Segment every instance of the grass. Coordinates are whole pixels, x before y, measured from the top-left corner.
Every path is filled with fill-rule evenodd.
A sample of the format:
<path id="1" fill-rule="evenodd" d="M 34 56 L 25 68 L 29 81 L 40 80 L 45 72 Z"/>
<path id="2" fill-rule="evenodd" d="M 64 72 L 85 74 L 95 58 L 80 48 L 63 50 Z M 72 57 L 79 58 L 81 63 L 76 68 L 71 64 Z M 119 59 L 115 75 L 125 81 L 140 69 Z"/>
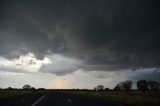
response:
<path id="1" fill-rule="evenodd" d="M 34 91 L 30 90 L 0 90 L 0 103 L 4 104 L 8 103 L 13 104 L 11 103 L 16 103 L 17 102 L 22 104 L 25 103 L 30 102 L 31 98 L 33 98 L 40 94 L 40 93 L 41 92 L 37 91 L 32 90 Z"/>
<path id="2" fill-rule="evenodd" d="M 146 92 L 145 94 L 142 92 L 132 91 L 128 93 L 121 91 L 76 91 L 70 90 L 72 91 L 63 91 L 63 92 L 72 94 L 73 95 L 89 97 L 104 100 L 110 102 L 118 103 L 122 104 L 126 104 L 130 106 L 160 106 L 160 92 Z M 0 103 L 5 103 L 9 102 L 12 103 L 16 102 L 21 103 L 28 103 L 29 101 L 30 100 L 36 98 L 36 96 L 40 95 L 42 93 L 47 91 L 31 90 L 0 90 Z"/>
<path id="3" fill-rule="evenodd" d="M 15 90 L 0 90 L 0 96 L 1 100 L 3 98 L 8 98 L 12 97 L 19 96 L 27 94 L 31 94 L 32 92 L 33 91 L 29 91 Z"/>
<path id="4" fill-rule="evenodd" d="M 89 91 L 77 92 L 72 92 L 70 91 L 71 94 L 83 96 L 95 98 L 111 102 L 119 103 L 124 104 L 126 104 L 130 106 L 160 106 L 160 94 L 158 93 L 149 93 L 145 94 L 141 93 L 128 93 L 124 92 L 108 91 L 102 91 L 98 92 L 94 91 L 90 92 L 91 91 L 87 92 Z"/>

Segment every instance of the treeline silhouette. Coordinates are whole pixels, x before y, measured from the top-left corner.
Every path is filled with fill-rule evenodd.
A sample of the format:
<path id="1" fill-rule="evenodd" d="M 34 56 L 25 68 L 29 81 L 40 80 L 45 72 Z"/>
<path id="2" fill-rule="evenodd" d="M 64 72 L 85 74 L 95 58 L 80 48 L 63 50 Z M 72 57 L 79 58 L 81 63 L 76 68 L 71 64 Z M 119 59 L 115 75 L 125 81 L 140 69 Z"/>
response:
<path id="1" fill-rule="evenodd" d="M 138 82 L 137 80 L 136 87 L 137 85 L 137 90 L 142 91 L 150 91 L 148 90 L 152 91 L 156 91 L 159 90 L 160 84 L 159 82 L 155 81 L 140 80 Z M 114 89 L 115 90 L 123 90 L 128 91 L 132 90 L 133 83 L 130 79 L 129 81 L 126 81 L 118 83 Z"/>
<path id="2" fill-rule="evenodd" d="M 104 85 L 96 85 L 98 86 L 94 87 L 94 90 L 101 91 L 105 91 L 103 90 L 107 91 L 111 90 L 118 91 L 129 91 L 133 90 L 133 82 L 131 80 L 127 80 L 123 82 L 119 82 L 114 88 L 114 89 L 105 88 Z M 144 91 L 142 92 L 147 91 L 156 91 L 160 90 L 160 83 L 156 81 L 150 81 L 144 80 L 140 80 L 139 81 L 138 80 L 136 84 L 137 88 L 138 91 Z"/>
<path id="3" fill-rule="evenodd" d="M 21 88 L 11 88 L 13 87 L 3 88 L 6 90 L 47 90 L 44 88 L 39 88 L 35 89 L 37 88 L 31 86 L 28 84 L 25 85 Z M 0 88 L 1 90 L 3 89 L 1 88 Z"/>
<path id="4" fill-rule="evenodd" d="M 48 90 L 63 91 L 125 91 L 127 92 L 135 90 L 144 92 L 147 91 L 159 91 L 160 89 L 160 83 L 156 81 L 154 81 L 140 80 L 136 82 L 137 89 L 133 89 L 133 81 L 131 80 L 125 80 L 127 81 L 119 82 L 113 89 L 107 88 L 105 88 L 104 85 L 98 85 L 92 89 L 80 89 L 78 88 L 74 89 L 76 88 L 70 89 L 53 89 L 37 88 L 37 89 L 33 87 L 28 84 L 25 85 L 21 88 L 11 88 L 13 87 L 3 88 L 6 90 Z M 2 89 L 1 87 L 0 89 Z"/>

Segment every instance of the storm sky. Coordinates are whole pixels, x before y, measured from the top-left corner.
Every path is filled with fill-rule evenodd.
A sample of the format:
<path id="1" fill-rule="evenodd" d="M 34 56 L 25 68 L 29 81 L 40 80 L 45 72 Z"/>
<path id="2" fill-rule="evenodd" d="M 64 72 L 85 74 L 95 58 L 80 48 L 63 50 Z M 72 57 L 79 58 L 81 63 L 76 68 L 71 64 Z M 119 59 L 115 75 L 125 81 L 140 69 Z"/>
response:
<path id="1" fill-rule="evenodd" d="M 92 88 L 98 84 L 102 84 L 110 88 L 114 87 L 119 81 L 130 80 L 136 81 L 142 79 L 160 81 L 160 9 L 158 0 L 1 0 L 0 3 L 0 87 L 2 88 L 10 86 L 15 87 L 22 87 L 25 83 L 35 87 L 56 88 Z"/>

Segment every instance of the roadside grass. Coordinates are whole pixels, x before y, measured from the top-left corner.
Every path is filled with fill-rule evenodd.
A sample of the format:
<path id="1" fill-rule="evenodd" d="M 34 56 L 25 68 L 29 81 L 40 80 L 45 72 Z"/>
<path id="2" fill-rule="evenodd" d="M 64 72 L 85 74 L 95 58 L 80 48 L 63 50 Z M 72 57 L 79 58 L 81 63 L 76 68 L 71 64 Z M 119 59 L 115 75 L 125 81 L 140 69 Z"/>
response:
<path id="1" fill-rule="evenodd" d="M 35 97 L 40 94 L 39 91 L 29 90 L 0 90 L 0 103 L 5 104 L 5 103 L 10 104 L 18 102 L 19 103 L 23 103 L 21 104 L 28 102 L 30 102 L 31 98 Z"/>
<path id="2" fill-rule="evenodd" d="M 154 93 L 142 94 L 144 93 L 130 93 L 122 92 L 118 92 L 110 91 L 112 92 L 106 91 L 98 91 L 100 92 L 96 91 L 92 92 L 88 91 L 90 92 L 86 91 L 82 91 L 84 92 L 70 92 L 71 94 L 76 95 L 88 97 L 90 97 L 103 100 L 110 102 L 125 104 L 131 106 L 160 106 L 160 94 Z"/>
<path id="3" fill-rule="evenodd" d="M 0 90 L 0 96 L 1 100 L 3 98 L 8 98 L 12 97 L 17 96 L 28 94 L 31 94 L 33 92 L 31 91 L 26 91 L 22 90 L 24 91 L 20 90 Z"/>

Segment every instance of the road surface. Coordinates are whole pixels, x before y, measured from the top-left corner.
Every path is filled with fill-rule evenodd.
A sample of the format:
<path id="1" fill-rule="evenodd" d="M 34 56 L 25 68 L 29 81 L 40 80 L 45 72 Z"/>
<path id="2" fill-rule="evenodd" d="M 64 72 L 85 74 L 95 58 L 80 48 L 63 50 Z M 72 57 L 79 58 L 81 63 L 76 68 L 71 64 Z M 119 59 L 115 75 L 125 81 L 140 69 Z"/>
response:
<path id="1" fill-rule="evenodd" d="M 32 106 L 123 106 L 123 105 L 106 102 L 98 100 L 91 98 L 79 96 L 75 96 L 64 93 L 57 92 L 53 92 L 51 93 L 47 93 L 39 98 L 39 99 L 32 104 Z"/>
<path id="2" fill-rule="evenodd" d="M 52 91 L 48 91 L 50 92 L 46 92 L 39 94 L 35 95 L 27 99 L 27 100 L 23 98 L 21 98 L 19 102 L 17 98 L 14 99 L 18 101 L 10 100 L 6 101 L 8 102 L 2 102 L 1 100 L 0 106 L 125 106 L 121 104 L 118 104 L 107 102 L 100 100 L 98 100 L 94 98 L 84 97 L 85 96 L 72 95 L 68 93 L 58 92 Z"/>

